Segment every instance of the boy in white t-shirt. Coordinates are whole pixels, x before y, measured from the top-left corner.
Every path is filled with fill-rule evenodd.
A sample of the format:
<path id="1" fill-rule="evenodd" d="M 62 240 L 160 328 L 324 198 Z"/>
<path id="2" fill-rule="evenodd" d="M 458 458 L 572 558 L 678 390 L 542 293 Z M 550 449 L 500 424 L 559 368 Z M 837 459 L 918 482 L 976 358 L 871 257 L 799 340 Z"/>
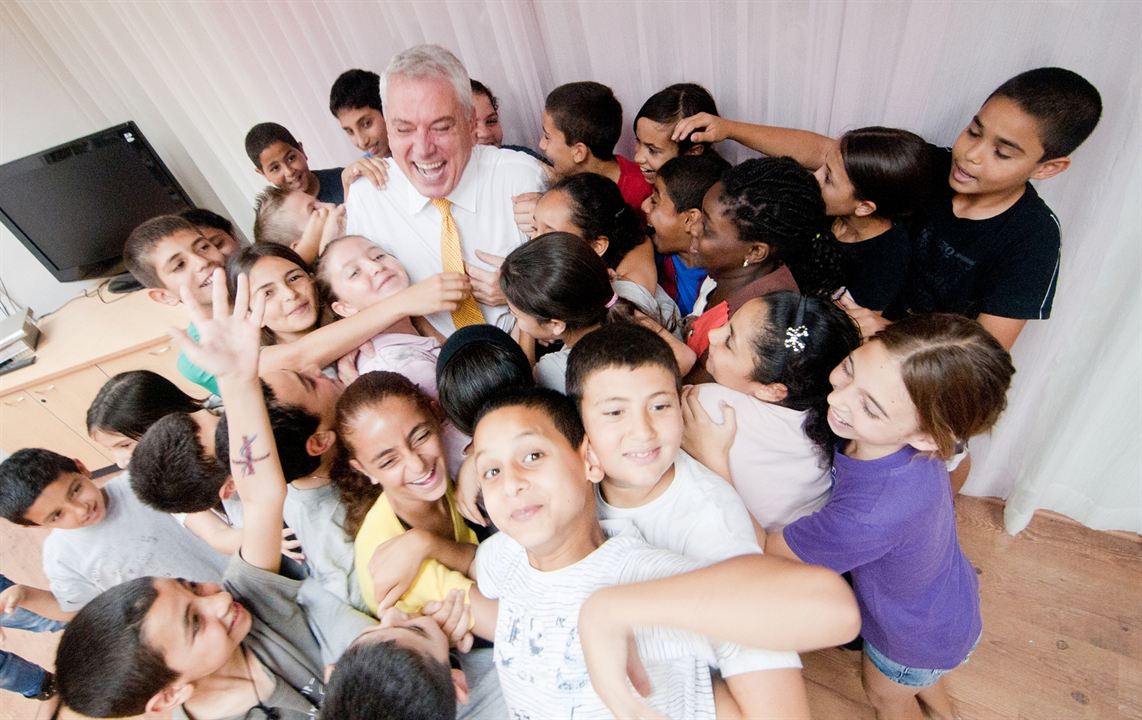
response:
<path id="1" fill-rule="evenodd" d="M 479 545 L 474 568 L 481 593 L 500 602 L 494 626 L 496 662 L 504 697 L 513 718 L 603 718 L 613 714 L 592 688 L 579 638 L 579 607 L 595 591 L 609 586 L 686 573 L 702 564 L 648 545 L 629 524 L 608 538 L 598 519 L 592 482 L 602 480 L 603 471 L 593 460 L 578 413 L 570 399 L 553 391 L 537 388 L 509 391 L 487 403 L 478 420 L 473 441 L 473 458 L 489 515 L 501 532 Z M 693 634 L 658 626 L 639 629 L 636 642 L 651 686 L 650 705 L 669 717 L 716 717 L 715 686 L 709 668 L 726 652 L 724 647 Z M 805 569 L 816 586 L 810 599 L 802 584 L 767 588 L 783 606 L 764 620 L 784 631 L 792 629 L 781 649 L 794 650 L 824 623 L 839 619 L 834 637 L 840 642 L 849 631 L 851 597 L 825 586 L 843 582 L 811 567 Z M 800 608 L 828 595 L 829 612 L 807 617 Z M 724 712 L 738 712 L 735 701 L 721 692 L 716 703 Z M 682 617 L 660 607 L 664 624 L 680 624 Z M 477 620 L 476 631 L 486 636 L 492 628 Z M 733 593 L 732 587 L 709 587 L 712 593 Z M 694 622 L 692 606 L 681 613 Z M 701 632 L 702 618 L 690 626 Z"/>
<path id="2" fill-rule="evenodd" d="M 632 524 L 650 545 L 675 552 L 704 565 L 741 555 L 761 553 L 751 518 L 739 496 L 722 478 L 680 449 L 683 427 L 680 393 L 681 377 L 670 347 L 655 333 L 637 324 L 611 323 L 585 337 L 575 346 L 568 363 L 567 393 L 578 405 L 586 432 L 589 457 L 600 466 L 605 475 L 596 486 L 599 519 Z M 737 703 L 748 717 L 796 717 L 808 714 L 807 698 L 800 673 L 801 663 L 796 653 L 747 650 L 724 645 L 716 663 Z"/>

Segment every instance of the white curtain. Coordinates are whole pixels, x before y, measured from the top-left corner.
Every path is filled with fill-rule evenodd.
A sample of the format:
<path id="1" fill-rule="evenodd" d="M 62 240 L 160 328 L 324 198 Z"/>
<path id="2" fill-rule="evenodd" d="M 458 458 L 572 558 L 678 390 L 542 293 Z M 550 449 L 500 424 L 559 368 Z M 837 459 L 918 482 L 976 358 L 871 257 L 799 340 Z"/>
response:
<path id="1" fill-rule="evenodd" d="M 1006 414 L 992 436 L 973 443 L 974 466 L 967 493 L 1008 497 L 1008 530 L 1018 532 L 1038 507 L 1054 509 L 1095 527 L 1142 531 L 1142 362 L 1142 300 L 1138 278 L 1142 267 L 1142 141 L 1139 126 L 1142 81 L 1136 41 L 1142 34 L 1142 4 L 1130 2 L 644 2 L 467 0 L 463 2 L 59 2 L 39 0 L 0 4 L 0 21 L 16 26 L 96 128 L 134 118 L 199 204 L 226 212 L 247 230 L 252 224 L 251 198 L 262 184 L 241 149 L 245 131 L 257 121 L 282 121 L 304 143 L 314 168 L 345 164 L 356 156 L 327 110 L 328 88 L 342 70 L 357 66 L 380 71 L 394 52 L 425 40 L 449 47 L 500 96 L 507 141 L 535 146 L 544 94 L 561 82 L 591 78 L 611 85 L 624 104 L 628 124 L 619 150 L 631 152 L 630 120 L 644 98 L 670 83 L 685 80 L 706 84 L 726 116 L 835 133 L 873 123 L 906 127 L 948 145 L 987 95 L 1005 78 L 1030 67 L 1059 64 L 1082 73 L 1102 91 L 1106 110 L 1101 124 L 1065 174 L 1042 184 L 1040 192 L 1063 221 L 1064 263 L 1053 319 L 1029 324 L 1014 351 L 1018 374 Z M 749 155 L 739 147 L 724 148 L 731 160 Z"/>

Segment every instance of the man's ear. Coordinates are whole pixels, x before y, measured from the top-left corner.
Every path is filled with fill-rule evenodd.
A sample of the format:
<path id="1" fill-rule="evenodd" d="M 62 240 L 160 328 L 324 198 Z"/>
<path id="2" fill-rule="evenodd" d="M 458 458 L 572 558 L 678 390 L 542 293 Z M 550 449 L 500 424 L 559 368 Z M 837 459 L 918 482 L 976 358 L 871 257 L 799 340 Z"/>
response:
<path id="1" fill-rule="evenodd" d="M 695 156 L 704 154 L 705 150 L 705 144 L 694 144 L 689 147 L 682 155 L 690 155 Z"/>
<path id="2" fill-rule="evenodd" d="M 571 151 L 572 159 L 576 164 L 580 164 L 586 161 L 590 157 L 591 152 L 585 144 L 580 142 L 572 146 Z"/>
<path id="3" fill-rule="evenodd" d="M 165 288 L 151 288 L 146 291 L 149 298 L 155 302 L 173 307 L 179 305 L 181 302 L 177 291 L 172 291 Z"/>
<path id="4" fill-rule="evenodd" d="M 454 689 L 455 689 L 457 702 L 461 704 L 467 704 L 469 699 L 469 690 L 467 680 L 462 670 L 452 668 L 450 672 Z"/>
<path id="5" fill-rule="evenodd" d="M 876 204 L 867 200 L 863 200 L 858 202 L 853 214 L 859 217 L 863 217 L 871 215 L 876 212 Z"/>
<path id="6" fill-rule="evenodd" d="M 260 162 L 255 168 L 256 173 L 266 178 L 266 174 L 261 167 Z"/>
<path id="7" fill-rule="evenodd" d="M 750 394 L 761 401 L 776 404 L 784 400 L 788 394 L 788 389 L 786 385 L 778 382 L 766 384 L 755 382 L 751 383 L 751 390 Z"/>
<path id="8" fill-rule="evenodd" d="M 235 495 L 237 488 L 232 476 L 228 476 L 226 480 L 219 489 L 219 498 L 224 501 L 228 500 Z"/>
<path id="9" fill-rule="evenodd" d="M 1070 157 L 1066 156 L 1048 160 L 1039 164 L 1030 176 L 1031 179 L 1038 180 L 1044 180 L 1055 176 L 1067 169 L 1071 163 Z"/>
<path id="10" fill-rule="evenodd" d="M 584 436 L 583 446 L 581 451 L 585 466 L 587 479 L 592 483 L 598 484 L 606 475 L 588 437 Z"/>
<path id="11" fill-rule="evenodd" d="M 347 318 L 356 314 L 360 311 L 353 306 L 338 300 L 331 303 L 331 308 L 336 315 L 343 318 Z"/>
<path id="12" fill-rule="evenodd" d="M 145 713 L 150 716 L 162 713 L 167 713 L 175 708 L 184 704 L 193 695 L 194 689 L 193 684 L 178 685 L 170 684 L 154 695 L 148 700 L 145 706 Z"/>
<path id="13" fill-rule="evenodd" d="M 319 430 L 308 437 L 305 446 L 307 454 L 313 457 L 319 457 L 329 450 L 334 445 L 336 438 L 336 432 L 332 430 Z"/>
<path id="14" fill-rule="evenodd" d="M 682 221 L 684 227 L 688 233 L 693 225 L 701 221 L 702 213 L 701 208 L 692 208 L 681 213 L 683 216 Z"/>
<path id="15" fill-rule="evenodd" d="M 77 458 L 72 458 L 78 468 L 80 474 L 84 475 L 90 478 L 91 476 L 91 472 L 82 461 Z"/>
<path id="16" fill-rule="evenodd" d="M 599 236 L 589 242 L 590 247 L 601 257 L 604 255 L 609 247 L 609 238 L 606 236 Z"/>

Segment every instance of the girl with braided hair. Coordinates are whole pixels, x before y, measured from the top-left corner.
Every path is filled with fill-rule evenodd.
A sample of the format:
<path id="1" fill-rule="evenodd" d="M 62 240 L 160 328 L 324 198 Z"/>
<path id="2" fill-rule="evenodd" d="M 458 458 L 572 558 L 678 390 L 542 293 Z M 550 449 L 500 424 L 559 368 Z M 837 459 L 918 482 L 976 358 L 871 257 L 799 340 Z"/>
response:
<path id="1" fill-rule="evenodd" d="M 812 295 L 828 295 L 839 286 L 839 264 L 821 235 L 826 226 L 825 205 L 815 178 L 790 158 L 750 159 L 726 171 L 721 180 L 709 189 L 702 202 L 702 222 L 693 226 L 690 253 L 696 264 L 705 268 L 708 274 L 695 305 L 687 343 L 700 358 L 688 381 L 701 382 L 710 380 L 704 369 L 710 329 L 726 324 L 730 316 L 749 300 L 773 291 L 784 290 Z"/>

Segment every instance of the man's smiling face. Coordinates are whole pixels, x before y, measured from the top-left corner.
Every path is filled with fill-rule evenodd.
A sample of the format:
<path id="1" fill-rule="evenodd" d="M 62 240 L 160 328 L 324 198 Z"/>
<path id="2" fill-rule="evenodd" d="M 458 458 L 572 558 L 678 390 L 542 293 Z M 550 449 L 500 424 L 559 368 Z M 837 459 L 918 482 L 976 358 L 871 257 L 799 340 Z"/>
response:
<path id="1" fill-rule="evenodd" d="M 431 198 L 444 198 L 458 185 L 471 154 L 474 142 L 472 130 L 473 112 L 461 104 L 451 83 L 442 77 L 408 78 L 398 75 L 389 79 L 386 102 L 390 151 L 397 165 L 421 195 Z"/>

